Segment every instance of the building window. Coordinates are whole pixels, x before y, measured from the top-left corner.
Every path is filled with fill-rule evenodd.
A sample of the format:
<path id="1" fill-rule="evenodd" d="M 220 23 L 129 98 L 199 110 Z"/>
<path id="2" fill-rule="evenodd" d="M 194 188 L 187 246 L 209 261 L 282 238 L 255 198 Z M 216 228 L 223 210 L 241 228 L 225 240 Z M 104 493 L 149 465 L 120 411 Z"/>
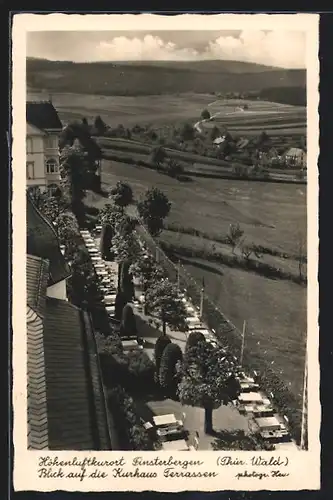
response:
<path id="1" fill-rule="evenodd" d="M 34 167 L 34 162 L 27 162 L 26 165 L 27 175 L 27 179 L 30 180 L 31 180 L 35 178 Z"/>
<path id="2" fill-rule="evenodd" d="M 51 174 L 59 172 L 58 171 L 58 165 L 56 160 L 54 159 L 50 159 L 46 161 L 46 170 L 47 174 Z"/>
<path id="3" fill-rule="evenodd" d="M 26 145 L 27 153 L 33 153 L 33 139 L 31 137 L 27 137 L 26 140 Z"/>
<path id="4" fill-rule="evenodd" d="M 53 148 L 57 148 L 58 144 L 57 143 L 57 138 L 53 136 L 47 136 L 45 140 L 46 142 L 46 148 L 53 149 Z"/>

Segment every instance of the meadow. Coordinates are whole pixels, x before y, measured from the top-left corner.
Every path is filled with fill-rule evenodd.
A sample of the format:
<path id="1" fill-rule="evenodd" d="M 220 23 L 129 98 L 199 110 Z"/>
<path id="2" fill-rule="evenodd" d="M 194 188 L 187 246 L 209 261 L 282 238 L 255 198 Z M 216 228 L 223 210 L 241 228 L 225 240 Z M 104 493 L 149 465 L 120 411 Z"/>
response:
<path id="1" fill-rule="evenodd" d="M 178 95 L 128 96 L 111 96 L 88 94 L 62 93 L 52 93 L 52 100 L 58 111 L 61 120 L 65 123 L 85 117 L 92 123 L 98 114 L 108 126 L 116 127 L 120 124 L 130 129 L 137 124 L 158 128 L 168 126 L 178 126 L 186 122 L 194 124 L 199 120 L 203 109 L 208 109 L 211 115 L 216 115 L 214 121 L 205 123 L 204 127 L 210 128 L 215 125 L 221 128 L 226 127 L 232 132 L 249 136 L 260 133 L 264 130 L 271 135 L 279 136 L 288 135 L 303 135 L 306 131 L 306 111 L 304 107 L 292 106 L 263 101 L 251 101 L 241 100 L 242 105 L 248 104 L 249 109 L 243 112 L 238 109 L 240 104 L 239 100 L 216 101 L 215 97 L 209 94 L 198 94 L 190 93 Z M 29 92 L 28 99 L 49 99 L 49 93 Z"/>
<path id="2" fill-rule="evenodd" d="M 231 248 L 218 242 L 226 236 L 230 223 L 239 223 L 244 232 L 246 242 L 264 246 L 281 254 L 287 254 L 289 258 L 284 259 L 280 256 L 262 255 L 262 261 L 293 273 L 297 273 L 297 263 L 294 258 L 297 253 L 300 238 L 306 238 L 306 195 L 305 186 L 259 183 L 218 179 L 197 179 L 184 183 L 145 168 L 113 161 L 103 160 L 103 187 L 108 190 L 119 180 L 127 182 L 132 186 L 136 199 L 143 195 L 148 187 L 157 186 L 166 194 L 173 204 L 167 222 L 167 228 L 160 237 L 161 241 L 189 248 L 208 250 L 214 245 L 216 251 L 229 252 Z M 231 267 L 206 260 L 179 255 L 184 266 L 200 284 L 204 276 L 208 295 L 237 327 L 241 329 L 244 319 L 248 324 L 247 349 L 255 345 L 264 357 L 273 363 L 274 367 L 299 399 L 301 393 L 306 333 L 306 288 L 287 280 L 271 279 L 246 270 Z M 101 208 L 108 200 L 89 192 L 86 203 Z M 176 232 L 179 226 L 195 229 L 205 234 L 205 238 Z"/>

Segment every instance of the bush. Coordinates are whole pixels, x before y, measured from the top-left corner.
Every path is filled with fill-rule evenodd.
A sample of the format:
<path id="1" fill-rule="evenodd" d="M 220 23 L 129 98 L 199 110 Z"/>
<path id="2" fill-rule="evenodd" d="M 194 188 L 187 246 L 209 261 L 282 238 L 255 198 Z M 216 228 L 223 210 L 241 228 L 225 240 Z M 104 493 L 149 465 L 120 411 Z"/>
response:
<path id="1" fill-rule="evenodd" d="M 120 181 L 118 181 L 116 185 L 110 192 L 110 197 L 112 197 L 115 204 L 121 207 L 125 207 L 132 203 L 133 199 L 133 193 L 132 189 L 130 185 L 124 182 Z"/>
<path id="2" fill-rule="evenodd" d="M 128 302 L 127 301 L 126 295 L 123 292 L 119 291 L 116 296 L 115 303 L 115 319 L 119 321 L 121 321 L 123 313 L 123 310 L 125 306 Z"/>
<path id="3" fill-rule="evenodd" d="M 206 109 L 204 109 L 201 114 L 201 118 L 204 120 L 209 120 L 211 116 L 208 110 Z"/>
<path id="4" fill-rule="evenodd" d="M 182 361 L 182 352 L 180 348 L 177 344 L 169 343 L 165 348 L 162 355 L 160 362 L 159 373 L 159 382 L 162 387 L 172 392 L 176 391 L 178 380 L 177 364 Z"/>
<path id="5" fill-rule="evenodd" d="M 103 259 L 111 261 L 114 257 L 113 253 L 111 249 L 112 245 L 112 239 L 114 235 L 114 231 L 111 225 L 109 224 L 105 224 L 102 228 L 101 236 L 100 241 L 100 251 Z"/>
<path id="6" fill-rule="evenodd" d="M 155 344 L 154 353 L 154 357 L 157 376 L 158 377 L 161 358 L 165 349 L 167 345 L 171 343 L 171 339 L 166 335 L 161 335 L 157 340 Z"/>
<path id="7" fill-rule="evenodd" d="M 129 271 L 131 263 L 129 261 L 125 260 L 124 262 L 123 260 L 120 270 L 120 291 L 126 296 L 127 302 L 129 302 L 133 299 L 134 293 L 134 286 L 132 276 Z"/>
<path id="8" fill-rule="evenodd" d="M 188 336 L 185 348 L 185 356 L 186 354 L 190 348 L 196 345 L 200 342 L 206 342 L 205 336 L 200 332 L 196 331 L 192 331 Z"/>
<path id="9" fill-rule="evenodd" d="M 135 317 L 133 310 L 130 304 L 126 304 L 123 309 L 122 314 L 122 319 L 120 327 L 120 333 L 121 337 L 125 337 L 136 336 L 137 334 L 137 329 Z"/>
<path id="10" fill-rule="evenodd" d="M 108 391 L 108 403 L 109 409 L 114 421 L 114 426 L 117 430 L 120 445 L 122 450 L 153 450 L 153 445 L 147 431 L 146 431 L 142 425 L 139 417 L 136 412 L 134 401 L 121 387 L 117 386 Z"/>

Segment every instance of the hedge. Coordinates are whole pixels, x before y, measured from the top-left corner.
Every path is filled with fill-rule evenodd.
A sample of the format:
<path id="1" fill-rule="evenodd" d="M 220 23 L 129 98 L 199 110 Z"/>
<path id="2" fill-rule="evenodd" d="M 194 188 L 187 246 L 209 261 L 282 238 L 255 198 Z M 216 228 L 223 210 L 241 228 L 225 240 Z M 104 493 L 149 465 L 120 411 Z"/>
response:
<path id="1" fill-rule="evenodd" d="M 127 303 L 124 307 L 122 313 L 122 318 L 120 328 L 120 333 L 121 337 L 137 336 L 137 327 L 134 313 L 132 308 L 130 304 Z"/>
<path id="2" fill-rule="evenodd" d="M 154 351 L 154 356 L 156 371 L 157 377 L 158 379 L 160 363 L 163 352 L 167 346 L 171 343 L 171 339 L 166 335 L 161 335 L 157 340 L 155 344 Z"/>
<path id="3" fill-rule="evenodd" d="M 206 342 L 206 339 L 203 333 L 196 331 L 192 331 L 188 336 L 185 348 L 185 356 L 186 354 L 190 348 L 196 345 L 200 342 Z"/>
<path id="4" fill-rule="evenodd" d="M 177 377 L 176 367 L 177 363 L 182 361 L 183 358 L 181 349 L 178 345 L 173 343 L 169 343 L 165 348 L 162 355 L 160 362 L 159 371 L 159 382 L 162 387 L 167 390 L 174 392 L 177 388 L 177 384 L 176 375 Z"/>

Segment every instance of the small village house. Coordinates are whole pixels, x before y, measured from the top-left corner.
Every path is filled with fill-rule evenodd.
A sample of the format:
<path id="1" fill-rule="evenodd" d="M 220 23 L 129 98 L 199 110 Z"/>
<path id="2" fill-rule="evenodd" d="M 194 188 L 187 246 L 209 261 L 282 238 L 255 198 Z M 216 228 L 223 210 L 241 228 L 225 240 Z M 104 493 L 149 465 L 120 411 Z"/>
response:
<path id="1" fill-rule="evenodd" d="M 293 167 L 293 166 L 301 168 L 306 168 L 306 153 L 303 149 L 295 147 L 291 148 L 286 152 L 284 156 L 285 160 L 287 166 Z"/>
<path id="2" fill-rule="evenodd" d="M 51 101 L 28 101 L 26 105 L 26 178 L 28 187 L 34 186 L 44 190 L 48 189 L 52 192 L 56 189 L 60 182 L 59 161 L 58 136 L 62 128 L 62 124 L 59 118 L 58 114 Z"/>

